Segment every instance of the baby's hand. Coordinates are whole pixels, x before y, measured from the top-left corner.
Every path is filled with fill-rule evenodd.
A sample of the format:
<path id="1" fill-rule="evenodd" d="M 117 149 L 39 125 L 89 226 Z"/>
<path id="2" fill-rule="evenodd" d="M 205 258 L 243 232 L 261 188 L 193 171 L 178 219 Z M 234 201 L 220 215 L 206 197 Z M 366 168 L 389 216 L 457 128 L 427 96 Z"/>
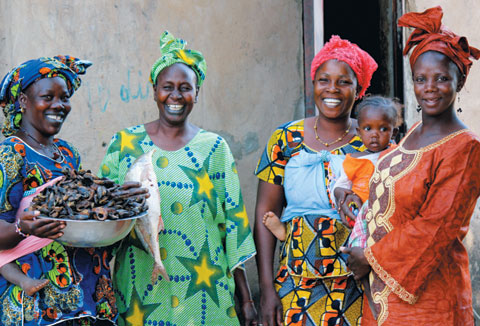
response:
<path id="1" fill-rule="evenodd" d="M 337 209 L 343 223 L 345 225 L 351 228 L 353 227 L 356 216 L 353 214 L 349 208 L 349 203 L 353 201 L 351 196 L 359 197 L 354 194 L 352 190 L 345 188 L 337 187 L 334 191 L 335 200 Z"/>
<path id="2" fill-rule="evenodd" d="M 352 226 L 353 227 L 355 219 L 356 219 L 356 215 L 352 209 L 350 208 L 353 207 L 360 208 L 363 204 L 360 198 L 355 193 L 351 193 L 346 196 L 345 200 L 341 206 L 341 211 L 343 211 L 345 215 L 353 221 L 351 222 Z M 350 223 L 346 222 L 348 223 L 346 224 L 350 226 Z"/>

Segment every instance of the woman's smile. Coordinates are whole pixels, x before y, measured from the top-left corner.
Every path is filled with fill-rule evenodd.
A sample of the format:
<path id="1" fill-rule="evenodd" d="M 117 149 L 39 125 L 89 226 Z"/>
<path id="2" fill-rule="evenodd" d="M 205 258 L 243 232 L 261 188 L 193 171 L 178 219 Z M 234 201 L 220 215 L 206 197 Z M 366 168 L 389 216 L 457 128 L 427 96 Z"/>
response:
<path id="1" fill-rule="evenodd" d="M 66 115 L 63 113 L 47 113 L 45 114 L 46 120 L 47 120 L 54 123 L 63 123 L 65 119 Z"/>
<path id="2" fill-rule="evenodd" d="M 165 104 L 164 107 L 165 107 L 165 111 L 170 114 L 179 115 L 183 114 L 185 110 L 185 105 L 181 105 Z"/>
<path id="3" fill-rule="evenodd" d="M 340 99 L 332 98 L 324 98 L 323 101 L 326 106 L 330 108 L 334 108 L 338 106 L 341 102 L 341 100 Z"/>

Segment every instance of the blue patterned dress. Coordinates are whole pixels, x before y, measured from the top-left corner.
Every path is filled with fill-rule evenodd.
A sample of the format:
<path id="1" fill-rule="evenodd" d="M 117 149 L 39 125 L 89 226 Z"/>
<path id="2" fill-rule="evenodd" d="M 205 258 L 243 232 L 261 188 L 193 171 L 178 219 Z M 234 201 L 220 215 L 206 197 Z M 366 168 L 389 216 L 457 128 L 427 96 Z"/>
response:
<path id="1" fill-rule="evenodd" d="M 34 253 L 24 256 L 16 261 L 24 273 L 35 279 L 46 278 L 51 282 L 32 297 L 26 295 L 20 287 L 9 283 L 0 275 L 0 324 L 5 326 L 16 325 L 28 325 L 49 325 L 75 319 L 86 325 L 97 318 L 116 321 L 117 312 L 109 272 L 110 252 L 105 248 L 77 248 L 65 247 L 55 241 Z M 37 152 L 17 137 L 9 137 L 0 146 L 0 218 L 10 223 L 15 222 L 15 215 L 24 192 L 37 187 L 52 179 L 62 175 L 61 170 L 66 167 L 78 169 L 80 165 L 80 158 L 76 149 L 63 140 L 55 139 L 55 143 L 63 155 L 60 162 L 55 161 Z"/>

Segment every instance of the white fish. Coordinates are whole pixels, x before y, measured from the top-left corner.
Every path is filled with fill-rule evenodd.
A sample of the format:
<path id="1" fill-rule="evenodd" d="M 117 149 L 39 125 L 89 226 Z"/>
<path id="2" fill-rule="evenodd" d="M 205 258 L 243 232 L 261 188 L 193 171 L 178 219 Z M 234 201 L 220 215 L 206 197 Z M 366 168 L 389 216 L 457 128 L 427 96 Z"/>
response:
<path id="1" fill-rule="evenodd" d="M 148 206 L 148 211 L 147 215 L 137 220 L 134 227 L 137 235 L 146 250 L 154 259 L 154 264 L 151 280 L 153 284 L 157 280 L 159 273 L 163 276 L 165 280 L 170 281 L 169 277 L 163 264 L 161 259 L 158 238 L 159 234 L 164 228 L 160 207 L 160 195 L 156 177 L 152 162 L 152 157 L 155 149 L 139 156 L 126 173 L 124 181 L 136 181 L 141 183 L 141 187 L 148 189 L 150 195 L 146 202 Z"/>

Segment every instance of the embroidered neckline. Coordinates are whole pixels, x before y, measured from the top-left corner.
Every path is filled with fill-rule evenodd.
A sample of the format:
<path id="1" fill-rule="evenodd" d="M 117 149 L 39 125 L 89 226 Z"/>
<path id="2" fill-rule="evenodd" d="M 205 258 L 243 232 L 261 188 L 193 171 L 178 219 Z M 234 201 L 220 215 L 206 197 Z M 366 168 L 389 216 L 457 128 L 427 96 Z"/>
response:
<path id="1" fill-rule="evenodd" d="M 418 122 L 406 135 L 400 142 L 398 148 L 403 152 L 409 154 L 414 154 L 418 152 L 426 152 L 431 150 L 445 143 L 459 135 L 469 131 L 467 128 L 461 129 L 442 138 L 433 143 L 420 148 L 411 150 L 404 147 L 404 144 L 406 140 L 421 124 L 421 122 Z"/>

